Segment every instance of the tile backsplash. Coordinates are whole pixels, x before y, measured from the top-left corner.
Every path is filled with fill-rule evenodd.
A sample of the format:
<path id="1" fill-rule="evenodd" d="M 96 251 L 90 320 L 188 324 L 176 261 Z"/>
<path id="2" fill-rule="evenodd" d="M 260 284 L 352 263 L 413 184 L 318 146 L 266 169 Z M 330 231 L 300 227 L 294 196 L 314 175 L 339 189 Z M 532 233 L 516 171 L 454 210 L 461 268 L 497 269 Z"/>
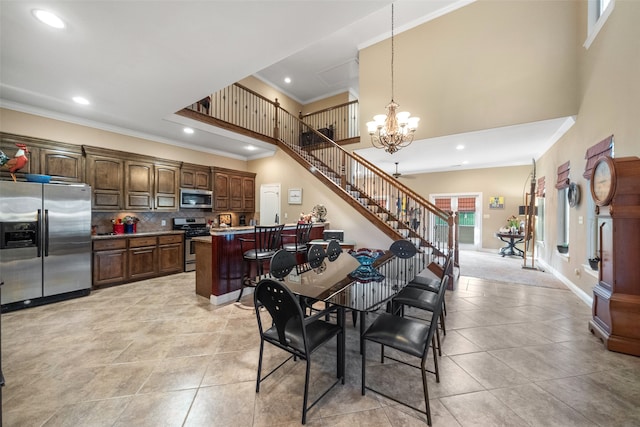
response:
<path id="1" fill-rule="evenodd" d="M 138 233 L 143 232 L 168 231 L 173 229 L 173 218 L 198 217 L 203 217 L 217 225 L 218 217 L 218 213 L 214 213 L 210 211 L 188 210 L 190 211 L 166 212 L 155 211 L 139 212 L 130 212 L 126 211 L 114 212 L 92 212 L 92 225 L 96 226 L 96 232 L 100 234 L 112 232 L 112 219 L 122 219 L 127 215 L 139 218 L 136 228 Z M 235 213 L 230 213 L 232 225 L 236 227 L 239 223 L 239 215 Z M 246 224 L 249 224 L 252 215 L 246 215 Z M 166 225 L 161 225 L 164 219 Z"/>

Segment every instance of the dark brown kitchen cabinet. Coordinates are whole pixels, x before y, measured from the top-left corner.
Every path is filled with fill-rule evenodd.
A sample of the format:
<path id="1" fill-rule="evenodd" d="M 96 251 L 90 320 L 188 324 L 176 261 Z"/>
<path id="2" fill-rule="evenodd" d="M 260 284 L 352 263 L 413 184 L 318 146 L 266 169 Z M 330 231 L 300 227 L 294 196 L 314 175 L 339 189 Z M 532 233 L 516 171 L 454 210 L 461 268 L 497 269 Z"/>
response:
<path id="1" fill-rule="evenodd" d="M 8 157 L 13 157 L 18 149 L 17 144 L 26 144 L 28 163 L 16 173 L 16 178 L 23 178 L 26 173 L 50 175 L 53 182 L 83 183 L 85 179 L 84 172 L 84 158 L 81 146 L 56 142 L 0 132 L 0 148 Z M 10 179 L 10 175 L 7 169 L 3 168 L 0 172 L 0 176 L 4 179 Z"/>
<path id="2" fill-rule="evenodd" d="M 160 210 L 175 211 L 179 210 L 179 176 L 180 170 L 179 166 L 159 163 L 156 163 L 154 167 L 155 177 L 154 206 L 156 210 Z"/>
<path id="3" fill-rule="evenodd" d="M 249 177 L 245 176 L 242 180 L 243 196 L 243 212 L 255 212 L 255 177 Z"/>
<path id="4" fill-rule="evenodd" d="M 154 167 L 153 163 L 144 161 L 134 160 L 125 160 L 125 178 L 124 182 L 125 196 L 125 209 L 138 211 L 143 210 L 150 210 L 154 207 L 153 203 Z"/>
<path id="5" fill-rule="evenodd" d="M 123 193 L 124 161 L 120 158 L 110 155 L 108 150 L 92 149 L 85 147 L 86 159 L 86 180 L 92 189 L 92 210 L 101 211 L 116 211 L 121 210 L 124 206 Z"/>
<path id="6" fill-rule="evenodd" d="M 184 163 L 181 168 L 180 183 L 180 187 L 194 189 L 211 190 L 211 178 L 210 167 L 192 164 L 188 164 Z"/>
<path id="7" fill-rule="evenodd" d="M 157 237 L 135 237 L 129 238 L 129 250 L 128 252 L 129 264 L 128 278 L 131 280 L 139 280 L 156 276 L 158 271 L 158 257 Z"/>
<path id="8" fill-rule="evenodd" d="M 164 236 L 158 236 L 158 261 L 159 259 L 158 272 L 161 274 L 169 274 L 182 272 L 184 269 L 184 260 L 183 239 L 183 235 L 168 235 Z"/>
<path id="9" fill-rule="evenodd" d="M 253 173 L 215 167 L 213 169 L 215 189 L 214 190 L 214 199 L 215 197 L 214 211 L 251 212 L 255 212 L 255 174 Z"/>
<path id="10" fill-rule="evenodd" d="M 98 287 L 126 283 L 144 279 L 178 273 L 184 271 L 184 237 L 182 233 L 172 234 L 164 234 L 140 236 L 134 234 L 93 240 L 93 287 Z"/>
<path id="11" fill-rule="evenodd" d="M 229 192 L 230 184 L 230 178 L 228 174 L 223 172 L 214 172 L 214 199 L 215 197 L 214 210 L 217 211 L 228 211 L 230 208 Z"/>
<path id="12" fill-rule="evenodd" d="M 113 284 L 122 283 L 127 279 L 127 239 L 110 239 L 108 240 L 93 241 L 93 286 L 96 287 Z"/>

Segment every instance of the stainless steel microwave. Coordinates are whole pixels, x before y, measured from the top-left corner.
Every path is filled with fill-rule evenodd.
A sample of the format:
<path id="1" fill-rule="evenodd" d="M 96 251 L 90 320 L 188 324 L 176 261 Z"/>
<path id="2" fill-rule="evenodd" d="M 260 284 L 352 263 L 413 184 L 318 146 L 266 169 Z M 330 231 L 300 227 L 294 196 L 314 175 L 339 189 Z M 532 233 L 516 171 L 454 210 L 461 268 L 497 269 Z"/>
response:
<path id="1" fill-rule="evenodd" d="M 180 188 L 180 208 L 201 208 L 210 209 L 214 206 L 212 204 L 213 192 L 210 190 L 202 190 L 198 189 Z"/>

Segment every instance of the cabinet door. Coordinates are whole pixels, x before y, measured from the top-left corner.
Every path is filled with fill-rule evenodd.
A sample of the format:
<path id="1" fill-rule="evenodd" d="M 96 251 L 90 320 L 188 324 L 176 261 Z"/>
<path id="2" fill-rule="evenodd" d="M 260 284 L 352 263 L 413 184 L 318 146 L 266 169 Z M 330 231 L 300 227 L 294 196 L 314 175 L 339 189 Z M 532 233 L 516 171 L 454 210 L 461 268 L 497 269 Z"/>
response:
<path id="1" fill-rule="evenodd" d="M 129 249 L 129 265 L 128 278 L 131 280 L 136 280 L 156 276 L 158 269 L 157 246 L 149 246 L 143 247 Z"/>
<path id="2" fill-rule="evenodd" d="M 110 157 L 93 155 L 87 155 L 86 164 L 86 171 L 87 181 L 92 188 L 92 209 L 100 211 L 114 211 L 121 210 L 124 205 L 122 196 L 123 186 L 123 168 L 124 162 L 119 159 Z"/>
<path id="3" fill-rule="evenodd" d="M 40 173 L 51 176 L 52 180 L 59 181 L 78 183 L 84 182 L 84 166 L 82 153 L 78 149 L 78 152 L 74 152 L 56 149 L 40 148 Z"/>
<path id="4" fill-rule="evenodd" d="M 243 177 L 242 181 L 243 195 L 243 210 L 246 212 L 255 212 L 255 178 L 251 177 Z"/>
<path id="5" fill-rule="evenodd" d="M 97 286 L 120 283 L 124 282 L 126 279 L 127 267 L 127 250 L 111 250 L 109 251 L 98 251 L 93 253 L 93 286 Z"/>
<path id="6" fill-rule="evenodd" d="M 172 243 L 159 246 L 159 274 L 168 274 L 180 272 L 184 271 L 183 250 L 183 245 L 180 243 Z"/>
<path id="7" fill-rule="evenodd" d="M 181 168 L 180 181 L 180 187 L 185 188 L 195 188 L 196 178 L 195 174 L 196 176 L 195 170 L 191 169 L 187 169 L 183 168 L 182 170 Z"/>
<path id="8" fill-rule="evenodd" d="M 148 210 L 153 209 L 153 192 L 154 170 L 153 164 L 145 162 L 127 160 L 125 163 L 125 209 L 138 210 Z"/>
<path id="9" fill-rule="evenodd" d="M 229 181 L 230 183 L 229 189 L 230 199 L 230 210 L 235 211 L 242 211 L 243 207 L 243 177 L 235 175 L 230 175 Z"/>
<path id="10" fill-rule="evenodd" d="M 211 189 L 210 182 L 210 172 L 206 171 L 200 171 L 196 170 L 195 175 L 195 189 L 209 190 Z"/>
<path id="11" fill-rule="evenodd" d="M 179 209 L 179 179 L 178 181 L 179 168 L 177 167 L 165 165 L 155 165 L 155 207 L 157 210 L 176 211 Z"/>
<path id="12" fill-rule="evenodd" d="M 214 191 L 215 203 L 214 209 L 218 211 L 225 211 L 230 209 L 229 198 L 229 174 L 216 172 L 214 175 L 214 183 L 215 187 Z"/>

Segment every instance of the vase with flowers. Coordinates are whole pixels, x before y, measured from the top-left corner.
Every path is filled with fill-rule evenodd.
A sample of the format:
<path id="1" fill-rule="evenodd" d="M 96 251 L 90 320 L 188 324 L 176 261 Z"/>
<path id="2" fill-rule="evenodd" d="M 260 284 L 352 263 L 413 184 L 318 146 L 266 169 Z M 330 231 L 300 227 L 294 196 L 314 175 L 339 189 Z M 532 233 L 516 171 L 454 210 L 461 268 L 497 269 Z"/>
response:
<path id="1" fill-rule="evenodd" d="M 516 216 L 515 215 L 511 215 L 507 220 L 509 232 L 512 234 L 517 234 L 518 232 L 519 226 L 519 222 Z"/>

